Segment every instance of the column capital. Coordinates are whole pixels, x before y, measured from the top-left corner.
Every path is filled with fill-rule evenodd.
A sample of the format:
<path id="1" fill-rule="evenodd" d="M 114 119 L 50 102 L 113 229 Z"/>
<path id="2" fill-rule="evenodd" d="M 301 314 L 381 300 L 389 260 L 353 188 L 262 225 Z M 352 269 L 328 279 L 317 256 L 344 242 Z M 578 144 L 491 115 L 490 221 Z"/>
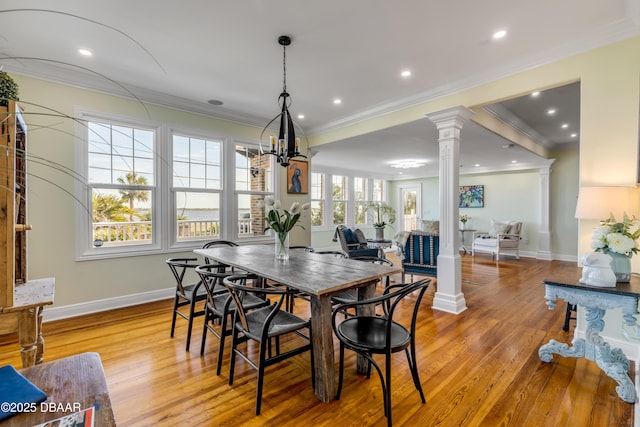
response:
<path id="1" fill-rule="evenodd" d="M 427 113 L 426 117 L 436 124 L 437 128 L 439 129 L 447 127 L 460 127 L 472 117 L 475 113 L 471 110 L 463 106 L 458 106 L 447 109 L 431 113 Z"/>

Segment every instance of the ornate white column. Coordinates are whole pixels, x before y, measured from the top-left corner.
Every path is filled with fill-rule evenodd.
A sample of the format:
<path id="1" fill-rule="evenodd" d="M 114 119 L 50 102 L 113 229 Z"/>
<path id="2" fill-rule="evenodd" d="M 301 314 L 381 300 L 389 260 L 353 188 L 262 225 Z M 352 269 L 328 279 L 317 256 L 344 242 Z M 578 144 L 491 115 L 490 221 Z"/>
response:
<path id="1" fill-rule="evenodd" d="M 540 209 L 540 222 L 538 234 L 538 245 L 536 259 L 550 260 L 553 258 L 551 252 L 550 212 L 550 184 L 551 164 L 556 160 L 552 159 L 546 168 L 540 168 Z"/>
<path id="2" fill-rule="evenodd" d="M 433 308 L 456 314 L 466 310 L 466 302 L 461 290 L 461 261 L 459 251 L 459 228 L 458 224 L 459 200 L 459 168 L 460 134 L 462 126 L 473 115 L 473 111 L 461 106 L 433 113 L 427 114 L 428 118 L 435 123 L 439 133 L 439 167 L 440 233 L 439 254 L 437 260 L 437 290 L 434 297 Z"/>

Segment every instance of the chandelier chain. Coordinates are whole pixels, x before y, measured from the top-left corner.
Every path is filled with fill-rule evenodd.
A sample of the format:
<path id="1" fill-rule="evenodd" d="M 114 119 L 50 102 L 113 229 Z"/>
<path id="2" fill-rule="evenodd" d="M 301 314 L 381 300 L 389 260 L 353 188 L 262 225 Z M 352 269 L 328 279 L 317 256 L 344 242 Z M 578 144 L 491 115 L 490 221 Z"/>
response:
<path id="1" fill-rule="evenodd" d="M 286 45 L 283 45 L 283 92 L 286 92 Z"/>

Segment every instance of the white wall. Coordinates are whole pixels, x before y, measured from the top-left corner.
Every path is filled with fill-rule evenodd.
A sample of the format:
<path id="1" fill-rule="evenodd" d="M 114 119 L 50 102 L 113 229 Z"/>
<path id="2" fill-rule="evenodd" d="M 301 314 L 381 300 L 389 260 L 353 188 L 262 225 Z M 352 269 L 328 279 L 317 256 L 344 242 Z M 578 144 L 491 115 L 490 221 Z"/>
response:
<path id="1" fill-rule="evenodd" d="M 74 181 L 70 175 L 59 172 L 52 166 L 54 162 L 72 170 L 74 165 L 74 121 L 59 115 L 56 111 L 69 116 L 74 116 L 74 108 L 80 107 L 95 111 L 173 125 L 223 136 L 230 144 L 236 138 L 257 142 L 260 129 L 147 104 L 147 111 L 139 102 L 17 75 L 13 76 L 20 88 L 20 98 L 29 127 L 28 139 L 29 167 L 28 186 L 28 218 L 34 229 L 28 233 L 28 277 L 32 279 L 48 277 L 56 277 L 55 308 L 102 300 L 115 305 L 122 303 L 121 298 L 137 294 L 155 294 L 159 291 L 175 288 L 175 282 L 164 262 L 166 258 L 180 255 L 193 256 L 193 252 L 173 253 L 89 261 L 76 261 L 74 243 Z M 43 110 L 32 104 L 48 107 L 50 116 L 32 114 Z M 294 200 L 304 202 L 302 197 L 285 196 L 285 207 Z M 38 164 L 37 157 L 42 157 L 47 165 Z M 303 241 L 309 241 L 306 232 Z"/>
<path id="2" fill-rule="evenodd" d="M 485 208 L 460 208 L 460 214 L 466 213 L 472 217 L 467 227 L 478 230 L 488 230 L 491 220 L 514 220 L 523 221 L 521 252 L 528 256 L 535 256 L 538 249 L 538 234 L 540 230 L 541 212 L 541 187 L 539 169 L 460 176 L 460 185 L 484 185 L 485 197 Z M 556 259 L 576 260 L 578 223 L 574 216 L 578 177 L 577 163 L 578 152 L 575 150 L 559 153 L 560 157 L 552 166 L 551 192 L 552 196 L 550 218 L 552 237 L 552 256 Z M 439 219 L 439 209 L 438 178 L 426 178 L 421 180 L 392 181 L 390 191 L 394 204 L 397 200 L 399 187 L 414 184 L 420 184 L 422 188 L 422 219 Z M 555 223 L 560 226 L 554 228 Z"/>

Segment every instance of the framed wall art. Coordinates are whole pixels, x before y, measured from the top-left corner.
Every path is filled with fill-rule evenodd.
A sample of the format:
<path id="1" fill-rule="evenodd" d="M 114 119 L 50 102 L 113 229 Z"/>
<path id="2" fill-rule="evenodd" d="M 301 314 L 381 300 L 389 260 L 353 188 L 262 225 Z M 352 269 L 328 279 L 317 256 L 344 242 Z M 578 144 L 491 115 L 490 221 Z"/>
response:
<path id="1" fill-rule="evenodd" d="M 287 168 L 287 192 L 290 194 L 308 194 L 308 181 L 309 177 L 308 166 L 308 161 L 290 160 L 290 164 Z"/>
<path id="2" fill-rule="evenodd" d="M 459 208 L 480 208 L 484 207 L 484 185 L 472 185 L 468 186 L 459 186 Z"/>

